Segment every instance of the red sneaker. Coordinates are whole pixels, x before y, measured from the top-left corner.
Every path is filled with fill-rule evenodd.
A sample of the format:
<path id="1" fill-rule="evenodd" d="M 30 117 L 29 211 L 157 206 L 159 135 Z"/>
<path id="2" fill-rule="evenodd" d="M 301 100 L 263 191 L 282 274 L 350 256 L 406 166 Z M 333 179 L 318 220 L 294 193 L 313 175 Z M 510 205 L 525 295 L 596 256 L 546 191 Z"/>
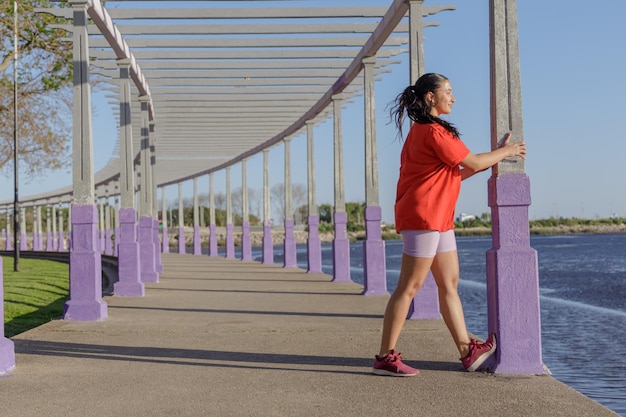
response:
<path id="1" fill-rule="evenodd" d="M 495 335 L 491 332 L 488 338 L 484 343 L 480 343 L 474 339 L 471 339 L 468 354 L 464 357 L 460 359 L 464 367 L 470 372 L 477 370 L 487 359 L 495 353 L 496 345 Z"/>
<path id="2" fill-rule="evenodd" d="M 419 371 L 405 364 L 401 361 L 402 357 L 401 354 L 394 349 L 386 356 L 381 358 L 377 355 L 375 356 L 375 360 L 372 372 L 377 375 L 389 376 L 406 377 L 418 375 Z"/>

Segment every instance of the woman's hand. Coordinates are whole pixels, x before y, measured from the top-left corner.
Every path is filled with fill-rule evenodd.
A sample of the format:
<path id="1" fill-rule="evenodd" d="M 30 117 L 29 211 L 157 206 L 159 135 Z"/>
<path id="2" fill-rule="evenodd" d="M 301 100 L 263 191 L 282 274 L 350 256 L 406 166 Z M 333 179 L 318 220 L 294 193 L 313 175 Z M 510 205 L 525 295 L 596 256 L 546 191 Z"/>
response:
<path id="1" fill-rule="evenodd" d="M 525 142 L 509 143 L 512 136 L 512 132 L 508 132 L 504 137 L 500 144 L 499 148 L 505 149 L 507 152 L 507 157 L 521 157 L 522 159 L 526 159 L 526 147 Z"/>

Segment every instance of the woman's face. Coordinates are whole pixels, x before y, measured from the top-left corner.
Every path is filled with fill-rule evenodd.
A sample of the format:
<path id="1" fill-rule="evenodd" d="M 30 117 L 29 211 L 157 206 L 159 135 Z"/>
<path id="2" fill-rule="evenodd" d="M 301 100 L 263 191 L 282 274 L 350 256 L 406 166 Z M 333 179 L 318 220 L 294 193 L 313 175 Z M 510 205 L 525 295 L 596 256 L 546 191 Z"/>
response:
<path id="1" fill-rule="evenodd" d="M 427 93 L 427 99 L 431 105 L 431 109 L 430 114 L 437 117 L 442 114 L 449 114 L 452 110 L 452 106 L 455 101 L 452 91 L 451 83 L 446 79 L 435 92 L 431 92 Z"/>

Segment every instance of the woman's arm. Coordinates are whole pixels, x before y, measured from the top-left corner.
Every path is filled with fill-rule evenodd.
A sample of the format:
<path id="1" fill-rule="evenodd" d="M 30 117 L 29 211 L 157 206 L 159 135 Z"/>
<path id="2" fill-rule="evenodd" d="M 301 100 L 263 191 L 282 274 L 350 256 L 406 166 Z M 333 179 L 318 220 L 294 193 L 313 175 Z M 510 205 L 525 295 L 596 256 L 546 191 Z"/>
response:
<path id="1" fill-rule="evenodd" d="M 524 142 L 514 143 L 510 144 L 511 133 L 507 133 L 507 135 L 501 146 L 497 149 L 490 152 L 477 154 L 470 153 L 466 158 L 461 161 L 460 165 L 464 168 L 461 172 L 462 179 L 468 178 L 475 173 L 485 170 L 508 157 L 520 157 L 525 160 L 526 150 L 526 146 Z M 467 173 L 463 172 L 469 169 Z"/>

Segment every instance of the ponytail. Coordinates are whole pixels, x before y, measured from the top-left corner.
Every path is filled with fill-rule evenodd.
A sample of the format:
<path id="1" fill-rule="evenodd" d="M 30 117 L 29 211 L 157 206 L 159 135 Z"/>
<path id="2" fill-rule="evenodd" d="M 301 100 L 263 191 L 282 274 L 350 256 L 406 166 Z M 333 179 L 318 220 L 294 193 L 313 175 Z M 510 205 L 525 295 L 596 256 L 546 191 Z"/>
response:
<path id="1" fill-rule="evenodd" d="M 440 118 L 430 114 L 431 106 L 423 97 L 429 92 L 435 92 L 447 78 L 442 75 L 433 73 L 428 73 L 421 76 L 414 85 L 406 87 L 396 98 L 390 112 L 391 119 L 394 121 L 401 137 L 402 135 L 402 125 L 406 114 L 413 122 L 425 124 L 437 123 L 443 127 L 455 137 L 460 137 L 460 133 L 454 125 Z"/>

